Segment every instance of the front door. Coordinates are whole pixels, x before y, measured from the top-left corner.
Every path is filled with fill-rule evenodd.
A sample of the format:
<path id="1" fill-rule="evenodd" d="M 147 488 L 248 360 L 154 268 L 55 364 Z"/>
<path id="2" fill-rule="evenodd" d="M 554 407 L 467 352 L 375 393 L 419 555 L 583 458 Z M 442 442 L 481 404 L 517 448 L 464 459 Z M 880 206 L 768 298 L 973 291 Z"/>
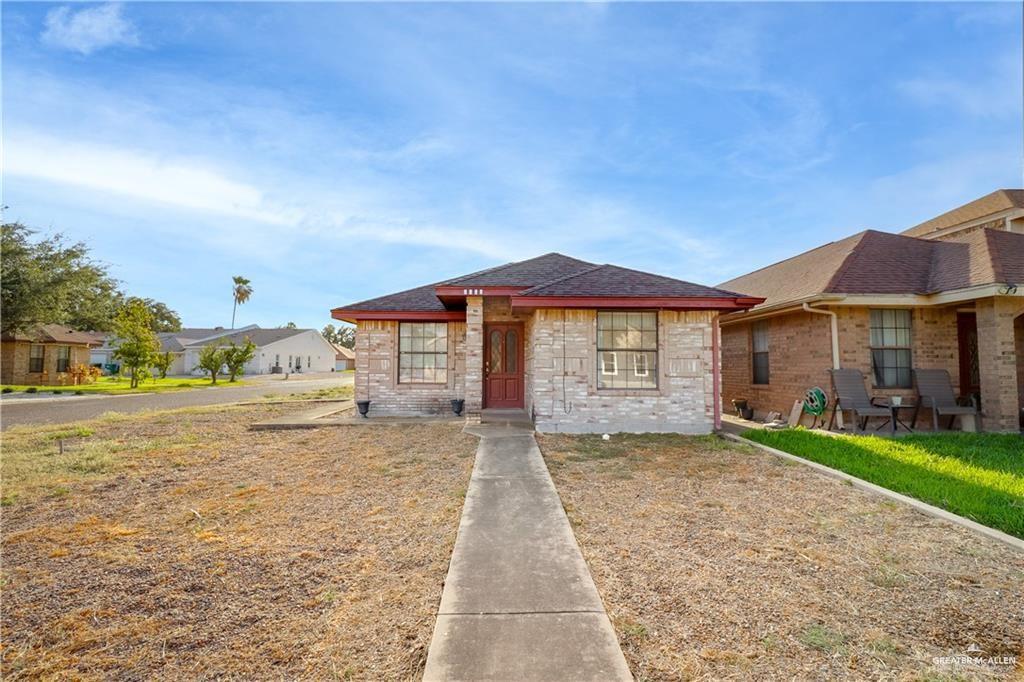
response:
<path id="1" fill-rule="evenodd" d="M 957 314 L 957 321 L 959 356 L 960 395 L 980 395 L 980 379 L 978 349 L 978 333 L 975 313 L 963 312 Z"/>
<path id="2" fill-rule="evenodd" d="M 522 325 L 518 323 L 494 323 L 485 325 L 484 372 L 484 408 L 520 408 L 524 406 L 523 395 L 523 360 Z"/>

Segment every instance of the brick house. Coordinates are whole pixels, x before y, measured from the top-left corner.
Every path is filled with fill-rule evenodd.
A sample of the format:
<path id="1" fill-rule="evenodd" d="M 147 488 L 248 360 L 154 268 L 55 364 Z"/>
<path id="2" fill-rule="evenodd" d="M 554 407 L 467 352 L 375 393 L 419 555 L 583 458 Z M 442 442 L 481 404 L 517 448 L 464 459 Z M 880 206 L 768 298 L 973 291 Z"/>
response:
<path id="1" fill-rule="evenodd" d="M 448 412 L 451 399 L 464 399 L 467 419 L 476 420 L 485 409 L 522 410 L 541 431 L 591 432 L 650 431 L 709 433 L 719 417 L 717 325 L 720 312 L 746 309 L 762 299 L 611 265 L 597 265 L 554 253 L 334 309 L 332 317 L 356 324 L 356 400 L 371 400 L 370 415 L 403 415 Z"/>
<path id="2" fill-rule="evenodd" d="M 7 385 L 67 385 L 73 383 L 70 372 L 76 365 L 90 365 L 90 347 L 100 345 L 95 336 L 59 325 L 50 324 L 41 326 L 33 332 L 5 334 L 0 339 L 0 383 Z"/>
<path id="3" fill-rule="evenodd" d="M 1024 402 L 1024 190 L 1000 190 L 898 234 L 867 230 L 721 284 L 722 288 L 742 291 L 766 299 L 749 310 L 722 316 L 723 402 L 728 406 L 733 398 L 746 398 L 759 417 L 772 410 L 786 414 L 810 386 L 829 388 L 829 367 L 859 368 L 868 378 L 871 395 L 914 397 L 911 368 L 947 369 L 959 394 L 979 397 L 985 431 L 1018 431 Z"/>

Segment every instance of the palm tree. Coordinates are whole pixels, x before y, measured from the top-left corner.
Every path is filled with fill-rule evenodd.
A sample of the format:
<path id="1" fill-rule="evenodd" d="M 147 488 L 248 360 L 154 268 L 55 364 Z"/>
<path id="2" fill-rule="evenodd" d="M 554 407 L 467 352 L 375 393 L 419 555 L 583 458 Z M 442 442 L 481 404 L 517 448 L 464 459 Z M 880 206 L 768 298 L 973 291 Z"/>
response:
<path id="1" fill-rule="evenodd" d="M 233 330 L 235 326 L 235 315 L 238 305 L 246 303 L 252 295 L 253 291 L 250 280 L 241 276 L 234 276 L 233 280 L 234 285 L 233 290 L 234 303 L 231 327 Z"/>

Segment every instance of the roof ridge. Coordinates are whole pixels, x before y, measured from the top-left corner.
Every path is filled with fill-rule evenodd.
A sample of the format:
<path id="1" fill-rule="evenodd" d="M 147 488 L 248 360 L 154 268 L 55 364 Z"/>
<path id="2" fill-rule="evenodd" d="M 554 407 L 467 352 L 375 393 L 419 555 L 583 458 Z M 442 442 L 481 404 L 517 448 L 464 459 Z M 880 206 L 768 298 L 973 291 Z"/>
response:
<path id="1" fill-rule="evenodd" d="M 594 264 L 590 267 L 575 273 L 570 273 L 531 287 L 520 293 L 520 295 L 528 295 L 536 289 L 539 289 L 559 283 L 610 266 L 606 263 L 604 264 Z"/>
<path id="2" fill-rule="evenodd" d="M 448 285 L 457 284 L 459 281 L 478 276 L 503 270 L 514 266 L 552 256 L 556 256 L 581 263 L 590 263 L 558 252 L 553 251 L 547 253 L 518 261 L 514 261 L 455 277 L 438 284 L 441 285 Z"/>
<path id="3" fill-rule="evenodd" d="M 984 235 L 985 248 L 988 264 L 991 268 L 993 275 L 993 279 L 996 283 L 1001 281 L 1005 283 L 1002 260 L 995 258 L 995 249 L 992 241 L 994 234 L 998 230 L 987 229 L 983 229 Z"/>

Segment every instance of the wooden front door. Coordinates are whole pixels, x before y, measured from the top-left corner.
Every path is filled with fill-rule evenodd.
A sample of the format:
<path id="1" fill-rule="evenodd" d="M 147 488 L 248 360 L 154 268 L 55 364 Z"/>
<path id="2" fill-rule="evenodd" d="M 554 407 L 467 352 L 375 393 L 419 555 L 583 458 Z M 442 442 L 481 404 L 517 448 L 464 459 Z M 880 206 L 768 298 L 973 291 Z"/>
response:
<path id="1" fill-rule="evenodd" d="M 976 318 L 976 313 L 957 313 L 957 322 L 959 357 L 960 395 L 980 395 L 980 379 L 978 349 L 978 338 Z"/>
<path id="2" fill-rule="evenodd" d="M 524 406 L 523 393 L 523 328 L 521 323 L 494 323 L 485 325 L 484 369 L 484 408 L 520 408 Z"/>

